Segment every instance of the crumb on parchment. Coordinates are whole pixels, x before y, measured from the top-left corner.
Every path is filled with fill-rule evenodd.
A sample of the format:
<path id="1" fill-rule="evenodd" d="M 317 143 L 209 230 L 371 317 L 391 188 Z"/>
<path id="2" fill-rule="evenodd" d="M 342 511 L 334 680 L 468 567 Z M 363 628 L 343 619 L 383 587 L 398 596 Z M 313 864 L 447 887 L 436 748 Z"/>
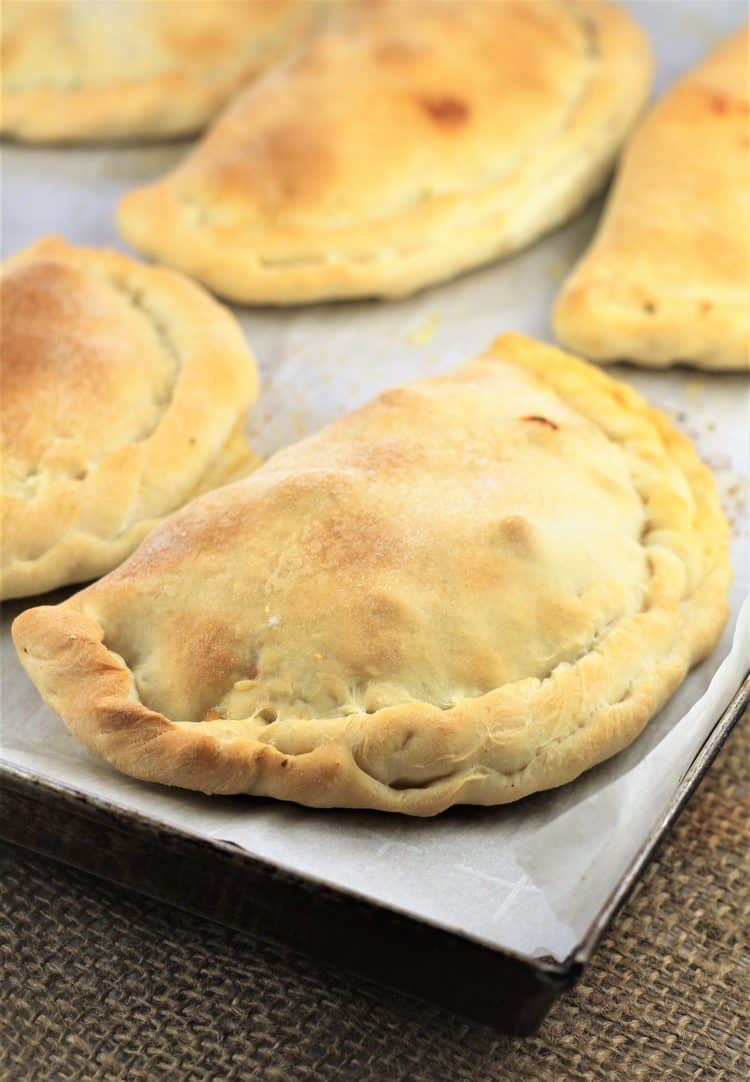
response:
<path id="1" fill-rule="evenodd" d="M 436 313 L 434 313 L 408 334 L 408 340 L 411 345 L 416 346 L 423 346 L 429 343 L 436 333 L 440 323 L 440 316 Z"/>
<path id="2" fill-rule="evenodd" d="M 700 397 L 704 389 L 704 383 L 699 377 L 695 377 L 688 379 L 684 386 L 684 392 L 687 398 L 692 402 L 696 402 Z"/>

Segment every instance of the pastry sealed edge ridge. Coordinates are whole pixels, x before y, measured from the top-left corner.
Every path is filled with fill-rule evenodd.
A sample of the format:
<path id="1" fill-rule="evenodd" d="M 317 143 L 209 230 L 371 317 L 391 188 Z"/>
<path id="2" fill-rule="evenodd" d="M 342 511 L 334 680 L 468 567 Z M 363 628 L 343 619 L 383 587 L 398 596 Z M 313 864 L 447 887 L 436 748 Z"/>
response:
<path id="1" fill-rule="evenodd" d="M 43 479 L 39 490 L 28 497 L 2 491 L 2 559 L 0 563 L 0 597 L 25 597 L 106 573 L 126 557 L 159 520 L 195 495 L 250 471 L 260 461 L 245 442 L 244 429 L 246 414 L 258 395 L 258 377 L 252 352 L 232 314 L 194 282 L 169 269 L 147 265 L 111 249 L 71 245 L 57 236 L 48 236 L 10 257 L 2 266 L 3 278 L 18 269 L 51 262 L 100 277 L 153 325 L 155 335 L 177 359 L 170 395 L 150 433 L 102 454 L 87 464 L 83 476 L 51 476 L 46 482 L 39 463 L 29 460 L 28 467 Z M 158 497 L 154 490 L 168 483 L 185 498 Z"/>
<path id="2" fill-rule="evenodd" d="M 553 317 L 555 336 L 562 345 L 600 364 L 624 361 L 658 369 L 684 363 L 708 371 L 733 371 L 750 369 L 750 62 L 750 28 L 748 24 L 726 37 L 664 93 L 637 125 L 624 153 L 594 237 L 569 273 L 557 297 Z"/>
<path id="3" fill-rule="evenodd" d="M 530 159 L 515 160 L 510 143 L 510 174 L 477 190 L 444 190 L 411 204 L 393 214 L 360 217 L 355 212 L 345 224 L 290 225 L 288 213 L 283 228 L 278 227 L 278 210 L 250 229 L 230 192 L 204 198 L 183 183 L 184 168 L 205 160 L 210 177 L 214 155 L 225 158 L 234 138 L 220 133 L 242 127 L 244 101 L 252 120 L 255 115 L 254 91 L 265 95 L 285 74 L 278 69 L 271 80 L 240 95 L 185 160 L 161 180 L 126 194 L 117 208 L 119 233 L 137 250 L 192 275 L 218 295 L 237 304 L 297 304 L 320 300 L 377 296 L 398 298 L 514 253 L 579 212 L 604 184 L 619 150 L 649 91 L 652 57 L 646 36 L 626 12 L 603 0 L 559 0 L 558 11 L 577 20 L 584 35 L 594 40 L 603 58 L 586 83 L 583 95 L 555 137 L 538 146 Z M 292 156 L 302 176 L 315 171 L 296 150 Z M 296 187 L 293 176 L 280 185 Z"/>
<path id="4" fill-rule="evenodd" d="M 649 562 L 648 594 L 642 610 L 620 622 L 576 663 L 559 665 L 543 679 L 521 679 L 444 709 L 428 702 L 408 702 L 356 716 L 286 724 L 288 740 L 270 723 L 263 741 L 219 721 L 175 722 L 140 702 L 132 674 L 125 662 L 105 645 L 106 631 L 91 616 L 63 605 L 26 610 L 14 623 L 13 637 L 23 665 L 51 707 L 61 715 L 74 734 L 94 752 L 131 776 L 213 793 L 252 793 L 319 807 L 360 807 L 429 817 L 456 803 L 501 804 L 566 782 L 630 744 L 673 692 L 691 667 L 713 648 L 726 618 L 729 566 L 727 525 L 719 507 L 713 478 L 687 439 L 634 391 L 569 355 L 510 333 L 497 340 L 479 361 L 504 361 L 534 375 L 625 449 L 651 506 L 652 527 L 643 534 Z M 693 548 L 679 555 L 685 540 L 678 529 L 687 499 L 692 507 Z M 424 772 L 424 758 L 453 762 L 455 769 Z M 302 752 L 287 749 L 295 741 L 307 745 Z"/>
<path id="5" fill-rule="evenodd" d="M 14 82 L 0 86 L 0 130 L 6 136 L 21 143 L 49 145 L 148 142 L 184 137 L 202 129 L 235 93 L 293 48 L 312 22 L 318 0 L 299 0 L 296 10 L 282 15 L 278 26 L 257 41 L 254 48 L 238 58 L 230 48 L 219 73 L 206 59 L 204 69 L 194 63 L 195 50 L 200 51 L 200 34 L 193 34 L 193 60 L 179 56 L 179 49 L 171 55 L 171 66 L 133 79 L 115 75 L 99 84 L 82 81 L 78 86 L 50 87 L 36 79 L 26 86 L 13 69 L 12 55 L 5 67 Z M 151 32 L 155 39 L 167 30 L 185 37 L 184 15 L 181 26 L 157 27 Z M 33 24 L 20 33 L 20 52 L 39 30 Z M 189 25 L 186 44 L 191 39 Z M 252 5 L 246 12 L 252 18 Z"/>

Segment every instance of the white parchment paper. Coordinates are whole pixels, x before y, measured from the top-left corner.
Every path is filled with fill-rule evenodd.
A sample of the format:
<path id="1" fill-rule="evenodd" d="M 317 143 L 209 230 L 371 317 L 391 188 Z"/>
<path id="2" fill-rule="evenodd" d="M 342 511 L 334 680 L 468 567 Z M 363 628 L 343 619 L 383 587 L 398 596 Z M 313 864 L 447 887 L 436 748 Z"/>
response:
<path id="1" fill-rule="evenodd" d="M 25 603 L 8 603 L 2 629 L 2 758 L 8 763 L 209 839 L 224 839 L 281 866 L 501 948 L 563 960 L 583 938 L 594 917 L 669 802 L 683 774 L 742 680 L 750 659 L 750 612 L 739 613 L 750 584 L 750 535 L 748 513 L 748 379 L 742 375 L 703 375 L 682 370 L 659 374 L 622 366 L 617 374 L 675 417 L 714 469 L 734 532 L 732 617 L 717 649 L 687 680 L 634 746 L 567 787 L 499 809 L 454 809 L 435 820 L 415 821 L 369 812 L 320 812 L 248 798 L 209 798 L 144 784 L 117 774 L 78 745 L 53 713 L 43 706 L 16 659 L 8 634 L 10 621 Z M 339 304 L 286 311 L 238 311 L 261 368 L 264 391 L 249 426 L 256 448 L 265 455 L 313 430 L 392 384 L 449 368 L 484 348 L 500 331 L 514 328 L 549 340 L 549 312 L 560 281 L 593 232 L 601 204 L 580 219 L 515 258 L 402 302 Z M 48 232 L 59 232 L 73 242 L 121 246 L 114 227 L 114 209 L 120 194 L 160 174 L 185 152 L 184 143 L 164 147 L 78 150 L 4 148 L 2 172 L 3 247 L 9 254 Z M 658 92 L 703 55 L 713 42 L 746 19 L 744 2 L 649 0 L 628 5 L 650 32 L 658 62 Z"/>

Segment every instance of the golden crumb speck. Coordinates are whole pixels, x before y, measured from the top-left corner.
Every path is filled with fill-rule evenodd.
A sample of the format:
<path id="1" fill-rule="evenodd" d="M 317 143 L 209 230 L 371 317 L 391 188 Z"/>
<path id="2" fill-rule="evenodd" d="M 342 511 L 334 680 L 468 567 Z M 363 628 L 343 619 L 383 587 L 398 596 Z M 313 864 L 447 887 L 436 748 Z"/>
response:
<path id="1" fill-rule="evenodd" d="M 440 322 L 440 317 L 436 312 L 426 319 L 408 334 L 408 340 L 411 345 L 419 347 L 428 344 L 434 337 L 438 329 Z"/>
<path id="2" fill-rule="evenodd" d="M 684 395 L 692 402 L 696 402 L 703 392 L 705 384 L 700 378 L 696 377 L 694 378 L 690 378 L 684 385 Z"/>

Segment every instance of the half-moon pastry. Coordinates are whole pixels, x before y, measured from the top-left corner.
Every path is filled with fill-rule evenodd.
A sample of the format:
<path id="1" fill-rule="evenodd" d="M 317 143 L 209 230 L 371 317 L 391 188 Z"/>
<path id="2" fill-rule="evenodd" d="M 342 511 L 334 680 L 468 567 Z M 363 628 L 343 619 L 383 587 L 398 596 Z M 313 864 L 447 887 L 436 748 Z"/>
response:
<path id="1" fill-rule="evenodd" d="M 196 285 L 173 271 L 147 267 L 112 251 L 71 247 L 58 238 L 47 238 L 7 261 L 0 282 L 2 333 L 0 345 L 0 447 L 2 468 L 0 562 L 0 597 L 26 596 L 104 573 L 127 557 L 156 522 L 199 492 L 245 473 L 257 463 L 242 434 L 247 410 L 258 394 L 254 361 L 234 317 Z"/>
<path id="2" fill-rule="evenodd" d="M 318 806 L 349 806 L 429 816 L 457 803 L 496 805 L 566 782 L 629 744 L 716 641 L 727 614 L 727 532 L 712 477 L 687 439 L 629 388 L 568 355 L 519 336 L 506 334 L 485 355 L 450 374 L 397 388 L 270 459 L 246 479 L 203 496 L 159 525 L 124 565 L 61 605 L 26 610 L 13 625 L 19 658 L 43 695 L 85 745 L 128 775 L 212 793 L 252 793 Z"/>
<path id="3" fill-rule="evenodd" d="M 290 60 L 239 95 L 195 149 L 163 180 L 127 195 L 120 205 L 119 226 L 126 239 L 141 251 L 192 274 L 220 295 L 241 303 L 299 303 L 316 299 L 405 294 L 520 248 L 575 213 L 601 185 L 648 91 L 651 64 L 647 42 L 629 17 L 613 5 L 595 0 L 445 0 L 366 0 L 358 5 L 334 4 L 334 19 Z"/>
<path id="4" fill-rule="evenodd" d="M 276 60 L 295 43 L 314 12 L 312 0 L 74 0 L 2 0 L 2 73 L 0 109 L 1 133 L 26 142 L 73 142 L 170 137 L 202 129 L 234 92 Z"/>
<path id="5" fill-rule="evenodd" d="M 720 45 L 706 60 L 677 83 L 639 125 L 625 152 L 617 180 L 593 242 L 564 285 L 556 306 L 555 331 L 561 342 L 599 362 L 626 360 L 651 367 L 685 363 L 708 369 L 741 369 L 750 366 L 750 41 L 747 26 Z"/>

